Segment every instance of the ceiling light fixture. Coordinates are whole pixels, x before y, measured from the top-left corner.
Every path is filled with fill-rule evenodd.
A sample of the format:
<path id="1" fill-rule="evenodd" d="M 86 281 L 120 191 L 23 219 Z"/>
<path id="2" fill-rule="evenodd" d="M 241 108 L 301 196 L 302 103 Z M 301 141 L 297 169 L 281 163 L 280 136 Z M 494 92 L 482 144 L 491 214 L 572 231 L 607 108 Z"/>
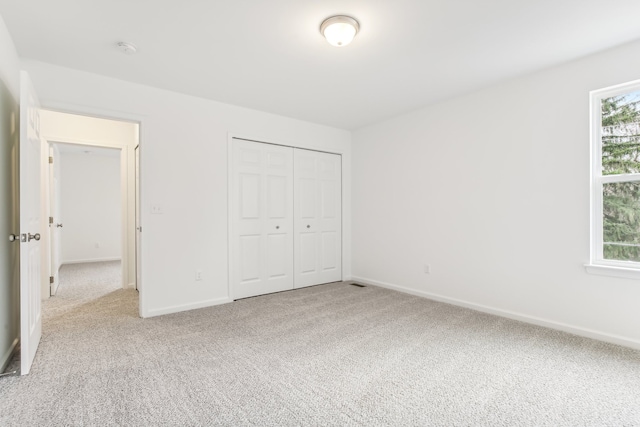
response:
<path id="1" fill-rule="evenodd" d="M 119 42 L 118 41 L 117 46 L 120 50 L 126 54 L 131 55 L 137 53 L 137 48 L 134 44 L 126 42 Z"/>
<path id="2" fill-rule="evenodd" d="M 329 18 L 322 22 L 320 29 L 321 34 L 325 37 L 330 44 L 337 47 L 342 47 L 348 45 L 359 31 L 359 23 L 352 17 L 342 15 L 338 15 Z"/>

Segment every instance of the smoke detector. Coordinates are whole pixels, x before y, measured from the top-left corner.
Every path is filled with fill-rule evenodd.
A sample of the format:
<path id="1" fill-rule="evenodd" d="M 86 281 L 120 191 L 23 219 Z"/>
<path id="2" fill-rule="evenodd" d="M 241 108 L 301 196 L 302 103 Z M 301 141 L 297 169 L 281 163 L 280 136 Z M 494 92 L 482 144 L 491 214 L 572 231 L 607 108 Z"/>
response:
<path id="1" fill-rule="evenodd" d="M 130 55 L 137 53 L 137 48 L 134 44 L 126 42 L 118 42 L 116 47 L 124 53 Z"/>

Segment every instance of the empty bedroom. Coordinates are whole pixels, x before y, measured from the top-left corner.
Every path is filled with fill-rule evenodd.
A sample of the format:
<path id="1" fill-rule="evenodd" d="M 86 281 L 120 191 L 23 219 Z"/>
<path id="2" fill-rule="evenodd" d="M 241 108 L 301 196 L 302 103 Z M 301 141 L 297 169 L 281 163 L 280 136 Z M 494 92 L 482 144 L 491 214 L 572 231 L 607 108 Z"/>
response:
<path id="1" fill-rule="evenodd" d="M 412 0 L 390 2 L 340 1 L 160 1 L 0 0 L 0 425 L 46 425 L 511 426 L 640 426 L 640 50 L 639 1 L 543 0 L 537 2 Z M 117 123 L 131 141 L 115 138 L 99 123 Z M 56 154 L 61 158 L 59 201 L 54 203 Z"/>

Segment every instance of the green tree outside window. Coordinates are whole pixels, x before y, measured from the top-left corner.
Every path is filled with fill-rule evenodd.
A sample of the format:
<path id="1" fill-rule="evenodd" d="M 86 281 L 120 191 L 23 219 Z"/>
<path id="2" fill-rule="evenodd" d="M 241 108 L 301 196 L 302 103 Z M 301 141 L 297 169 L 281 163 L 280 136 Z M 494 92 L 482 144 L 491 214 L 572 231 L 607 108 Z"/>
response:
<path id="1" fill-rule="evenodd" d="M 640 92 L 633 92 L 624 95 L 603 99 L 601 104 L 602 132 L 602 175 L 611 175 L 640 173 Z M 640 262 L 640 182 L 619 182 L 603 184 L 603 254 L 605 259 Z"/>

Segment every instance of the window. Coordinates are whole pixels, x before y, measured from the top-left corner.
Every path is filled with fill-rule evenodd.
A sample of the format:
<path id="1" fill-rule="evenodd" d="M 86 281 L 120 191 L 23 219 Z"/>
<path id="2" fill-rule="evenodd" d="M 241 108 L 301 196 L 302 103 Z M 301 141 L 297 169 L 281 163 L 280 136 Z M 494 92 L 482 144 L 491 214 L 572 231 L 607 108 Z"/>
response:
<path id="1" fill-rule="evenodd" d="M 591 201 L 591 263 L 588 267 L 589 271 L 595 273 L 621 275 L 627 277 L 640 278 L 640 81 L 591 92 L 591 117 L 592 122 L 591 137 L 592 188 Z"/>

